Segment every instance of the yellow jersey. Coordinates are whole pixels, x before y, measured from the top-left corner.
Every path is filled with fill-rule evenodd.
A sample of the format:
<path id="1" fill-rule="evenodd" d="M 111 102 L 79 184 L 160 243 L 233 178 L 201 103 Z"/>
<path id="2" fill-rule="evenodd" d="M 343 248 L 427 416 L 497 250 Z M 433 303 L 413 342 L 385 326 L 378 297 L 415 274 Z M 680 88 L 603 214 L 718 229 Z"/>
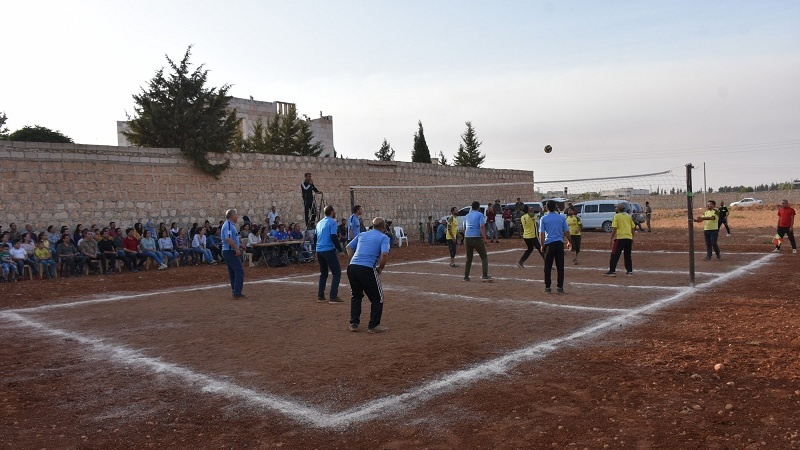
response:
<path id="1" fill-rule="evenodd" d="M 630 215 L 624 213 L 616 213 L 613 218 L 612 223 L 612 228 L 616 228 L 616 239 L 633 239 L 633 232 L 635 225 Z"/>
<path id="2" fill-rule="evenodd" d="M 520 218 L 523 229 L 523 239 L 529 239 L 538 238 L 538 225 L 537 221 L 536 216 L 529 213 L 522 215 L 521 220 Z"/>
<path id="3" fill-rule="evenodd" d="M 456 215 L 452 215 L 447 219 L 446 232 L 446 240 L 452 240 L 456 239 L 458 231 L 458 223 Z"/>
<path id="4" fill-rule="evenodd" d="M 566 218 L 567 224 L 569 228 L 570 235 L 580 235 L 581 233 L 582 224 L 580 218 L 575 215 L 571 215 Z"/>
<path id="5" fill-rule="evenodd" d="M 711 210 L 707 210 L 703 213 L 703 217 L 713 217 L 709 220 L 704 220 L 704 230 L 718 230 L 719 228 L 718 221 L 719 217 L 716 209 Z"/>

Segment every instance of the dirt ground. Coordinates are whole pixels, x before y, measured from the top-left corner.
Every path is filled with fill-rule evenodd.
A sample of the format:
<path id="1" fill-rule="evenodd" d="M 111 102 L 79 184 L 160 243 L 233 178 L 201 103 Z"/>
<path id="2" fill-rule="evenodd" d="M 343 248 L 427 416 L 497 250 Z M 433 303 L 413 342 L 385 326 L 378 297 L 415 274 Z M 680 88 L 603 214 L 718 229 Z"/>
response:
<path id="1" fill-rule="evenodd" d="M 446 248 L 413 242 L 411 247 L 393 250 L 383 281 L 387 298 L 383 320 L 392 330 L 382 335 L 346 332 L 349 305 L 316 304 L 316 265 L 246 268 L 248 302 L 234 303 L 225 287 L 191 291 L 194 287 L 226 283 L 225 267 L 196 267 L 0 285 L 0 403 L 0 447 L 18 449 L 209 448 L 245 449 L 454 448 L 790 449 L 800 447 L 800 276 L 800 257 L 783 252 L 765 263 L 637 318 L 591 338 L 572 341 L 494 374 L 363 420 L 345 421 L 343 426 L 327 427 L 298 417 L 294 410 L 278 414 L 264 391 L 325 412 L 351 411 L 380 396 L 399 396 L 450 371 L 466 368 L 613 316 L 603 308 L 637 308 L 688 285 L 687 254 L 662 253 L 687 251 L 685 218 L 664 211 L 653 232 L 636 234 L 634 249 L 635 277 L 602 278 L 607 259 L 608 233 L 584 232 L 581 265 L 567 267 L 567 296 L 542 294 L 541 263 L 533 255 L 525 271 L 513 267 L 523 241 L 516 239 L 490 245 L 493 283 L 463 283 L 460 271 L 439 262 L 416 263 L 446 256 Z M 701 262 L 704 247 L 699 226 L 696 233 L 698 284 L 770 254 L 774 211 L 756 210 L 732 214 L 733 236 L 720 238 L 722 261 Z M 68 307 L 47 306 L 166 290 L 175 292 Z M 24 324 L 1 314 L 38 306 L 21 315 L 34 322 Z M 162 365 L 168 363 L 195 370 L 191 375 Z M 226 388 L 225 382 L 248 388 L 246 393 Z M 417 272 L 433 272 L 439 275 L 422 279 Z M 117 346 L 117 353 L 103 352 L 104 346 Z M 615 288 L 593 286 L 611 282 Z M 46 331 L 31 324 L 46 323 Z M 362 324 L 369 308 L 365 301 Z"/>

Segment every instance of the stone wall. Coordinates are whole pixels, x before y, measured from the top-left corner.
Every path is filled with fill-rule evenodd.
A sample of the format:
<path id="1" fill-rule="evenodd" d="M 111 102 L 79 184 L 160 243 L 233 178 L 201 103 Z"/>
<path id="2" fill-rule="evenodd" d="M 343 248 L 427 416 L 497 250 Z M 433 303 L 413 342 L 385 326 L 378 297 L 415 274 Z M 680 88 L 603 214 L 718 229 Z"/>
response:
<path id="1" fill-rule="evenodd" d="M 327 203 L 334 205 L 341 219 L 350 215 L 350 186 L 397 186 L 380 190 L 356 189 L 354 193 L 356 202 L 362 204 L 367 218 L 382 215 L 414 234 L 417 223 L 429 215 L 440 218 L 453 206 L 463 207 L 475 199 L 484 203 L 498 198 L 505 202 L 533 196 L 531 171 L 445 167 L 429 164 L 346 159 L 244 154 L 230 154 L 232 165 L 218 181 L 199 172 L 175 149 L 59 144 L 0 141 L 0 223 L 32 224 L 39 231 L 50 225 L 75 227 L 76 223 L 106 225 L 112 220 L 124 228 L 138 221 L 169 222 L 175 221 L 182 225 L 209 220 L 214 223 L 222 219 L 226 208 L 235 207 L 255 221 L 262 223 L 271 204 L 276 206 L 284 222 L 301 221 L 303 213 L 299 186 L 305 172 L 311 172 Z M 443 187 L 458 184 L 515 183 L 524 185 L 461 188 Z M 440 186 L 435 188 L 413 189 L 409 186 Z"/>

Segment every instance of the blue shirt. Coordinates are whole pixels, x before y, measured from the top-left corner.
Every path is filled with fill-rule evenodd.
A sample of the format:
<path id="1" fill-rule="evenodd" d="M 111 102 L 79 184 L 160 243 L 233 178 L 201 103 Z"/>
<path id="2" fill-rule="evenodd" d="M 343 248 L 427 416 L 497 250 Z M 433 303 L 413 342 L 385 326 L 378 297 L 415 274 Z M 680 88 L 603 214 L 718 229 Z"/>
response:
<path id="1" fill-rule="evenodd" d="M 317 241 L 316 248 L 316 252 L 329 251 L 336 249 L 332 241 L 332 235 L 337 236 L 338 234 L 338 226 L 336 221 L 327 216 L 318 222 L 316 229 Z"/>
<path id="2" fill-rule="evenodd" d="M 222 227 L 220 236 L 222 240 L 222 250 L 235 250 L 240 246 L 239 236 L 235 225 L 230 220 L 226 220 Z M 232 238 L 236 245 L 236 248 L 232 248 L 227 241 L 227 238 Z"/>
<path id="3" fill-rule="evenodd" d="M 284 231 L 281 231 L 279 230 L 275 232 L 274 236 L 277 240 L 278 241 L 282 241 L 287 240 L 289 236 L 287 235 L 289 234 Z"/>
<path id="4" fill-rule="evenodd" d="M 563 241 L 564 236 L 564 232 L 568 232 L 569 230 L 565 217 L 555 212 L 545 214 L 542 218 L 541 217 L 539 230 L 545 234 L 545 240 L 544 244 L 546 245 L 553 242 Z"/>
<path id="5" fill-rule="evenodd" d="M 465 237 L 482 237 L 481 231 L 481 227 L 485 224 L 485 215 L 478 210 L 471 210 L 466 216 L 464 220 L 465 228 Z"/>
<path id="6" fill-rule="evenodd" d="M 352 214 L 348 220 L 348 238 L 349 240 L 352 232 L 353 239 L 361 233 L 360 226 L 360 220 L 356 214 Z"/>
<path id="7" fill-rule="evenodd" d="M 360 234 L 347 245 L 355 251 L 354 255 L 350 263 L 352 265 L 358 265 L 375 268 L 381 254 L 390 252 L 390 243 L 389 238 L 386 234 L 374 229 Z"/>

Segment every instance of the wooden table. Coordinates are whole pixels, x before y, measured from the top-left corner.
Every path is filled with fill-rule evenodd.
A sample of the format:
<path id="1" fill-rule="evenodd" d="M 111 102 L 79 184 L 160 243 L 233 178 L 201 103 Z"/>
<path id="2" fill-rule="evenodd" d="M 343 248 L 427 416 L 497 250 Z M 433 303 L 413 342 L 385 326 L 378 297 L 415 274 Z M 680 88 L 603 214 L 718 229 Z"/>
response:
<path id="1" fill-rule="evenodd" d="M 289 263 L 288 252 L 288 248 L 293 245 L 301 246 L 304 240 L 283 240 L 285 241 L 265 242 L 251 245 L 255 248 L 261 248 L 265 251 L 263 257 L 267 263 L 268 267 L 270 260 L 277 260 L 287 264 Z"/>

